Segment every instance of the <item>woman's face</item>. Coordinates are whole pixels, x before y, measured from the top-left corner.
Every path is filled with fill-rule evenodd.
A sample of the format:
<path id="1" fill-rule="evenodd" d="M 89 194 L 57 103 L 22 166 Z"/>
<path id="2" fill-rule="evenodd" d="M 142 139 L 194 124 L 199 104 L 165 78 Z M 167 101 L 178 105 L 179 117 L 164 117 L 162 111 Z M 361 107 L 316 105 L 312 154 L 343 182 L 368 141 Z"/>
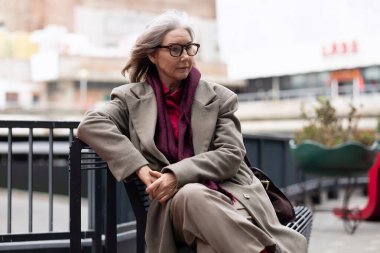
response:
<path id="1" fill-rule="evenodd" d="M 170 53 L 168 48 L 157 48 L 153 53 L 149 55 L 149 59 L 155 64 L 158 71 L 159 76 L 162 82 L 168 87 L 173 86 L 177 86 L 187 77 L 190 72 L 193 65 L 193 56 L 189 56 L 185 49 L 179 57 L 173 57 Z M 191 36 L 187 30 L 183 28 L 178 28 L 168 32 L 164 37 L 161 46 L 167 46 L 172 44 L 176 44 L 185 45 L 192 42 Z"/>

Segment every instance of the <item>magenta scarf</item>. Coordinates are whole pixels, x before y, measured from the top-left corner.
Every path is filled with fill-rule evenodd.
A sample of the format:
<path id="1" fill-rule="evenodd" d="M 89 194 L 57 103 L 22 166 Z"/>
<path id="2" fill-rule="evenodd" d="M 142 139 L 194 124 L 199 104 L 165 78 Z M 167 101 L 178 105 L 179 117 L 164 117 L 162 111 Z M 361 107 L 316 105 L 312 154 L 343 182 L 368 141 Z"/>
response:
<path id="1" fill-rule="evenodd" d="M 192 68 L 187 78 L 182 82 L 183 89 L 180 107 L 180 113 L 178 125 L 178 145 L 175 139 L 169 117 L 167 113 L 166 104 L 163 95 L 163 91 L 161 81 L 158 75 L 157 71 L 151 71 L 147 77 L 147 82 L 150 84 L 154 91 L 157 103 L 158 116 L 155 135 L 155 143 L 159 150 L 163 153 L 170 163 L 174 163 L 194 155 L 192 139 L 191 122 L 191 110 L 194 97 L 201 75 L 199 71 L 195 68 Z"/>
<path id="2" fill-rule="evenodd" d="M 197 69 L 193 67 L 188 76 L 182 83 L 183 89 L 180 107 L 180 115 L 178 125 L 179 134 L 178 135 L 178 143 L 176 142 L 173 131 L 167 111 L 163 93 L 162 84 L 160 79 L 156 70 L 150 72 L 147 76 L 147 81 L 152 87 L 156 97 L 158 116 L 155 135 L 155 143 L 158 149 L 163 153 L 170 163 L 174 163 L 190 157 L 194 156 L 194 152 L 192 139 L 191 120 L 191 111 L 195 93 L 199 83 L 201 75 Z M 229 192 L 222 188 L 220 185 L 213 181 L 208 180 L 203 184 L 212 189 L 221 192 L 226 195 L 234 202 L 235 200 L 234 196 Z"/>

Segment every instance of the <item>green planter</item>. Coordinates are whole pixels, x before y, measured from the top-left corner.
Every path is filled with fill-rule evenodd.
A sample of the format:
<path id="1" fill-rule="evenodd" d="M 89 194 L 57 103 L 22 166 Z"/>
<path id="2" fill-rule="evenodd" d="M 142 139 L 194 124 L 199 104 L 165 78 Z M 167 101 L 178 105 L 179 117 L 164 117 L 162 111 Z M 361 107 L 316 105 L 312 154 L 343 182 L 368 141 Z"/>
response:
<path id="1" fill-rule="evenodd" d="M 291 152 L 295 160 L 297 167 L 301 169 L 306 173 L 324 176 L 332 176 L 336 177 L 343 176 L 353 176 L 365 173 L 367 173 L 369 169 L 375 161 L 378 143 L 376 141 L 372 146 L 368 147 L 357 142 L 349 141 L 331 148 L 325 146 L 319 143 L 309 140 L 307 140 L 297 146 L 292 139 L 289 144 Z"/>

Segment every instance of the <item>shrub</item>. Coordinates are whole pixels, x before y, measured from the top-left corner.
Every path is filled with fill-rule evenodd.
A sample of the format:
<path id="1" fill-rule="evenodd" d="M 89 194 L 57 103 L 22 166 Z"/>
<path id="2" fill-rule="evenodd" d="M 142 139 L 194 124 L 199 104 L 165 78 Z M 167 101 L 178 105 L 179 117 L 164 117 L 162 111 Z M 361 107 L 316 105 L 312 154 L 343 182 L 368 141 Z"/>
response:
<path id="1" fill-rule="evenodd" d="M 371 130 L 358 130 L 358 123 L 360 118 L 357 114 L 357 109 L 352 105 L 350 105 L 350 113 L 347 115 L 348 125 L 345 129 L 342 123 L 342 119 L 338 117 L 336 110 L 328 99 L 320 97 L 316 99 L 320 105 L 314 108 L 314 116 L 309 116 L 306 112 L 304 106 L 301 107 L 301 118 L 307 121 L 308 123 L 301 131 L 295 134 L 295 141 L 297 145 L 306 139 L 315 141 L 330 147 L 337 145 L 350 140 L 359 142 L 369 147 L 376 139 L 376 132 Z M 380 121 L 378 124 L 378 128 L 380 128 Z"/>

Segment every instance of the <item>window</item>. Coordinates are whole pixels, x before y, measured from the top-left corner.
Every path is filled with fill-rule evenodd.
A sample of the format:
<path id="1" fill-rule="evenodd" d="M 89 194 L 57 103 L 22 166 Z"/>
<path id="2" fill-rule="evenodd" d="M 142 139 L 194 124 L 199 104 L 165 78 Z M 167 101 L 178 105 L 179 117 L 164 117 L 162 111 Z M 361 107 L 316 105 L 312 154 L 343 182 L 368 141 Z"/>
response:
<path id="1" fill-rule="evenodd" d="M 13 105 L 18 105 L 19 99 L 19 94 L 15 92 L 7 92 L 6 95 L 6 104 L 8 105 L 15 106 Z"/>
<path id="2" fill-rule="evenodd" d="M 32 102 L 34 106 L 35 105 L 39 103 L 40 101 L 40 96 L 37 94 L 33 94 L 32 98 Z"/>
<path id="3" fill-rule="evenodd" d="M 378 66 L 374 66 L 372 67 L 368 67 L 363 69 L 362 73 L 366 84 L 376 84 L 380 83 L 380 67 Z"/>

